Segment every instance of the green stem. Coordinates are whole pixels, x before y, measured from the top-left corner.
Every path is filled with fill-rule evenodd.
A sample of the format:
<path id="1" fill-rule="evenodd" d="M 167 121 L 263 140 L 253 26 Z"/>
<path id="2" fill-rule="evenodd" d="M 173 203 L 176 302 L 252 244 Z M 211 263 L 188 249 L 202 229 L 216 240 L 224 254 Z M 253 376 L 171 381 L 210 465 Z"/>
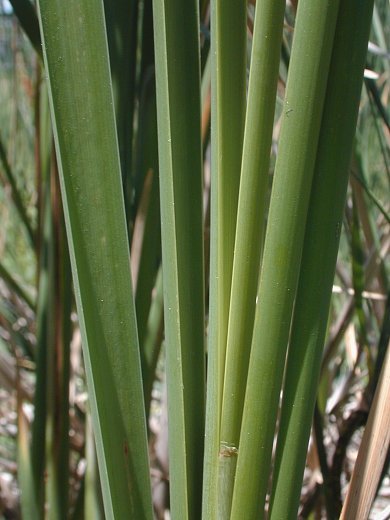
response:
<path id="1" fill-rule="evenodd" d="M 237 210 L 245 115 L 246 79 L 246 2 L 231 0 L 211 0 L 211 120 L 211 143 L 212 153 L 211 176 L 211 239 L 209 325 L 208 348 L 208 377 L 206 439 L 203 496 L 203 517 L 214 518 L 216 513 L 218 486 L 219 421 L 221 412 L 228 322 Z"/>
<path id="2" fill-rule="evenodd" d="M 232 518 L 252 518 L 262 516 L 270 470 L 272 448 L 293 304 L 298 280 L 306 219 L 330 59 L 338 9 L 338 0 L 300 0 L 298 8 L 286 93 L 278 154 L 275 170 L 259 287 L 240 440 L 232 508 Z"/>
<path id="3" fill-rule="evenodd" d="M 305 235 L 305 241 L 287 364 L 285 386 L 276 456 L 271 504 L 271 518 L 277 520 L 294 516 L 298 506 L 307 448 L 318 382 L 336 259 L 348 178 L 348 170 L 357 116 L 373 2 L 364 0 L 344 0 L 341 4 L 336 31 L 328 84 L 312 191 Z M 295 479 L 290 479 L 293 471 Z"/>
<path id="4" fill-rule="evenodd" d="M 220 468 L 220 478 L 221 518 L 228 517 L 231 506 L 233 479 L 224 477 L 225 472 L 234 474 L 237 458 L 236 453 L 225 449 L 238 447 L 245 390 L 254 319 L 256 294 L 263 234 L 265 225 L 266 204 L 268 192 L 270 158 L 277 83 L 285 6 L 285 0 L 263 0 L 256 3 L 256 10 L 252 49 L 248 97 L 248 105 L 245 126 L 235 246 L 230 304 L 221 424 Z"/>

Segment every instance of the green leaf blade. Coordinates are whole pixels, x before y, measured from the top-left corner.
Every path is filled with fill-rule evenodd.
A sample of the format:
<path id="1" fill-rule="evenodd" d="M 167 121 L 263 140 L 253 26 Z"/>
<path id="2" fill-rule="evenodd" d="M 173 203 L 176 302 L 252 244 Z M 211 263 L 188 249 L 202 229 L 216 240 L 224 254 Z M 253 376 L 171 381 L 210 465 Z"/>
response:
<path id="1" fill-rule="evenodd" d="M 152 518 L 152 512 L 141 373 L 134 305 L 132 295 L 128 245 L 120 169 L 102 2 L 55 2 L 42 0 L 40 4 L 41 30 L 43 35 L 45 60 L 50 88 L 50 99 L 66 224 L 92 411 L 105 508 L 107 518 Z"/>
<path id="2" fill-rule="evenodd" d="M 221 501 L 229 503 L 226 509 L 230 509 L 234 473 L 237 457 L 223 447 L 237 448 L 240 434 L 242 410 L 245 396 L 246 376 L 248 367 L 255 310 L 255 303 L 268 190 L 270 157 L 280 52 L 285 5 L 285 0 L 257 1 L 252 51 L 252 57 L 249 82 L 247 115 L 246 115 L 237 221 L 229 315 L 224 388 L 221 424 L 220 472 Z"/>
<path id="3" fill-rule="evenodd" d="M 240 440 L 232 508 L 232 517 L 252 518 L 262 514 L 268 483 L 275 426 L 293 305 L 298 279 L 304 232 L 327 78 L 338 9 L 338 0 L 327 2 L 320 0 L 301 0 L 298 9 L 286 94 L 279 146 L 272 191 L 256 311 Z"/>
<path id="4" fill-rule="evenodd" d="M 204 431 L 204 382 L 205 378 L 203 246 L 202 186 L 199 39 L 199 18 L 197 1 L 193 0 L 185 5 L 180 0 L 153 0 L 155 39 L 158 135 L 160 180 L 161 223 L 166 351 L 166 373 L 168 396 L 168 422 L 170 469 L 171 517 L 183 519 L 200 517 Z"/>
<path id="5" fill-rule="evenodd" d="M 351 152 L 357 117 L 373 2 L 348 0 L 341 2 L 336 30 L 315 169 L 298 287 L 287 363 L 281 415 L 275 464 L 270 518 L 275 520 L 296 514 L 298 506 L 320 370 L 339 240 L 342 215 L 346 194 Z"/>
<path id="6" fill-rule="evenodd" d="M 218 461 L 220 422 L 225 364 L 230 298 L 238 199 L 246 101 L 246 2 L 212 0 L 210 4 L 211 12 L 211 146 L 212 153 L 211 168 L 210 296 L 209 307 L 207 415 L 206 430 L 203 496 L 203 517 L 212 518 L 216 515 L 218 498 Z"/>

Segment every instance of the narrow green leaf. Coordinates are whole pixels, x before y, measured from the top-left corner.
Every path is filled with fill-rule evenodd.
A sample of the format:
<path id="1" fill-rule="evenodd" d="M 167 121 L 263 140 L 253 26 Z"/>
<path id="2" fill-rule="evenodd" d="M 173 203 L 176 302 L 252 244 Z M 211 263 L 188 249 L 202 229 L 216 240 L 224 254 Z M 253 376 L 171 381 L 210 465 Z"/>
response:
<path id="1" fill-rule="evenodd" d="M 128 244 L 120 168 L 102 1 L 90 0 L 79 2 L 74 0 L 64 3 L 59 0 L 41 0 L 39 4 L 45 63 L 48 76 L 51 108 L 65 217 L 87 377 L 106 517 L 119 519 L 126 518 L 152 519 L 152 511 L 141 372 L 130 271 Z"/>
<path id="2" fill-rule="evenodd" d="M 220 419 L 225 365 L 225 359 L 235 235 L 245 114 L 246 82 L 246 2 L 231 0 L 211 0 L 211 120 L 211 146 L 212 150 L 211 181 L 210 286 L 208 353 L 208 373 L 206 443 L 203 494 L 203 517 L 208 518 L 215 518 L 217 503 L 217 486 Z"/>
<path id="3" fill-rule="evenodd" d="M 212 89 L 216 89 L 216 103 L 213 107 L 216 113 L 216 134 L 213 138 L 213 152 L 216 161 L 213 173 L 215 189 L 217 193 L 217 230 L 218 270 L 214 275 L 218 277 L 218 292 L 217 296 L 219 337 L 218 341 L 219 361 L 222 377 L 220 384 L 222 389 L 224 371 L 233 261 L 240 176 L 245 115 L 246 79 L 246 3 L 233 0 L 214 0 L 215 4 L 214 11 L 215 20 L 213 25 L 215 42 L 213 41 L 214 48 L 211 52 L 215 54 L 212 66 Z"/>
<path id="4" fill-rule="evenodd" d="M 203 236 L 202 213 L 202 162 L 201 143 L 199 37 L 198 0 L 184 3 L 180 0 L 153 0 L 155 41 L 158 131 L 163 269 L 165 332 L 166 338 L 166 368 L 167 376 L 171 517 L 181 519 L 196 519 L 200 517 L 204 431 L 204 381 L 205 377 L 204 326 Z"/>
<path id="5" fill-rule="evenodd" d="M 273 490 L 271 498 L 271 519 L 277 520 L 296 515 L 298 507 L 309 436 L 317 390 L 337 253 L 348 180 L 350 158 L 357 117 L 373 4 L 373 0 L 343 0 L 340 5 L 328 82 L 307 223 L 302 261 L 294 314 L 288 358 L 274 473 Z"/>
<path id="6" fill-rule="evenodd" d="M 234 475 L 237 458 L 234 448 L 238 446 L 252 336 L 257 286 L 268 190 L 270 157 L 277 84 L 285 5 L 285 0 L 261 0 L 256 5 L 248 96 L 248 103 L 245 127 L 235 246 L 230 304 L 221 424 L 220 445 L 220 468 L 221 504 L 222 510 L 230 511 L 233 488 L 233 480 L 228 474 Z M 222 513 L 222 517 L 228 516 Z"/>
<path id="7" fill-rule="evenodd" d="M 314 167 L 329 65 L 338 10 L 338 0 L 300 0 L 298 8 L 286 93 L 280 139 L 271 198 L 263 261 L 260 278 L 246 393 L 238 455 L 237 468 L 232 507 L 232 518 L 252 518 L 262 516 L 270 469 L 272 447 L 292 311 L 297 284 L 311 184 Z"/>
<path id="8" fill-rule="evenodd" d="M 143 369 L 144 392 L 145 398 L 145 409 L 147 414 L 149 414 L 150 406 L 155 375 L 159 354 L 161 349 L 163 333 L 163 278 L 161 266 L 157 274 L 154 290 L 154 294 L 150 308 L 145 335 L 145 339 L 143 345 L 143 358 L 145 365 L 145 369 Z"/>

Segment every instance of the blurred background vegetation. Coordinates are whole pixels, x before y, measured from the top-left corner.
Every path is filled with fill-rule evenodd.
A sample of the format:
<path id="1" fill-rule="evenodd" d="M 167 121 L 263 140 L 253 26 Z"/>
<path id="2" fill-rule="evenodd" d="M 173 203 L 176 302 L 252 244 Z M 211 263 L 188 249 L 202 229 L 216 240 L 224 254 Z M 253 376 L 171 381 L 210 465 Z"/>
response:
<path id="1" fill-rule="evenodd" d="M 0 516 L 12 520 L 22 516 L 21 491 L 35 471 L 52 466 L 57 469 L 48 481 L 40 482 L 45 497 L 55 492 L 64 512 L 57 518 L 103 518 L 78 324 L 73 295 L 44 77 L 34 17 L 14 16 L 12 5 L 3 0 L 0 4 L 0 434 Z M 376 0 L 351 168 L 319 390 L 302 491 L 300 514 L 302 518 L 329 518 L 329 509 L 339 512 L 352 471 L 390 335 L 389 251 L 390 247 L 390 114 L 388 109 L 390 92 L 390 12 L 388 0 Z M 157 518 L 167 518 L 169 506 L 166 417 L 166 393 L 164 389 L 164 346 L 158 177 L 156 105 L 154 79 L 153 33 L 150 0 L 133 1 L 126 15 L 132 26 L 108 36 L 115 99 L 126 109 L 116 114 L 131 251 L 131 260 L 149 429 L 153 498 Z M 204 148 L 204 193 L 206 273 L 209 247 L 210 138 L 209 2 L 201 1 L 202 129 Z M 270 175 L 271 186 L 295 15 L 294 4 L 288 3 L 285 17 Z M 388 455 L 370 518 L 380 520 L 390 517 L 390 480 Z M 254 8 L 250 2 L 247 13 L 248 57 L 251 48 Z M 115 75 L 125 62 L 128 66 L 129 77 Z M 106 1 L 106 17 L 115 16 Z M 16 11 L 24 3 L 12 2 Z"/>

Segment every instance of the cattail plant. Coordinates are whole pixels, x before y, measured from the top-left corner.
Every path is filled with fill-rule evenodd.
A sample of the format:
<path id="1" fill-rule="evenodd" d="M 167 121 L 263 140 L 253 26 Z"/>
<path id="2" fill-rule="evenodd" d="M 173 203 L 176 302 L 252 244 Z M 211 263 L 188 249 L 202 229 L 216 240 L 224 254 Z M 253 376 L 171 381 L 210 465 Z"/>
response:
<path id="1" fill-rule="evenodd" d="M 34 125 L 36 202 L 34 210 L 27 204 L 4 138 L 0 135 L 1 178 L 37 270 L 33 289 L 16 276 L 7 260 L 0 262 L 0 276 L 12 301 L 35 322 L 35 342 L 28 343 L 20 333 L 9 340 L 18 363 L 16 373 L 18 438 L 16 445 L 22 513 L 25 518 L 163 518 L 167 509 L 172 519 L 289 519 L 314 506 L 329 519 L 339 516 L 342 502 L 340 454 L 360 425 L 367 423 L 370 431 L 383 427 L 355 395 L 354 413 L 346 418 L 356 383 L 367 404 L 374 402 L 373 411 L 386 401 L 384 377 L 390 314 L 384 303 L 388 289 L 387 263 L 389 217 L 386 197 L 371 182 L 376 177 L 381 187 L 389 181 L 380 173 L 372 174 L 364 141 L 367 124 L 381 162 L 378 170 L 388 165 L 388 115 L 385 102 L 389 82 L 386 41 L 383 0 L 302 0 L 298 2 L 207 0 L 38 1 L 37 10 L 29 0 L 11 1 L 13 9 L 33 46 L 36 75 Z M 359 507 L 369 512 L 375 493 L 362 501 L 367 483 L 357 471 L 342 516 L 349 519 Z M 34 419 L 26 415 L 25 368 L 21 359 L 29 359 L 35 369 Z M 157 415 L 167 413 L 167 445 L 169 470 L 159 458 Z M 326 453 L 330 424 L 327 412 L 338 417 L 338 440 L 333 459 Z M 301 495 L 305 466 L 311 471 L 321 470 L 323 483 Z M 12 331 L 12 305 L 0 306 L 0 327 Z M 372 464 L 377 463 L 377 487 L 384 460 L 364 439 Z M 167 409 L 155 410 L 161 384 L 166 385 Z M 382 73 L 382 82 L 367 78 L 362 92 L 365 66 Z M 169 502 L 158 497 L 155 483 L 169 485 Z M 75 363 L 80 333 L 85 376 Z M 84 380 L 88 396 L 76 402 L 73 396 Z M 373 54 L 366 57 L 371 27 L 374 35 Z M 340 294 L 332 300 L 334 285 Z"/>

